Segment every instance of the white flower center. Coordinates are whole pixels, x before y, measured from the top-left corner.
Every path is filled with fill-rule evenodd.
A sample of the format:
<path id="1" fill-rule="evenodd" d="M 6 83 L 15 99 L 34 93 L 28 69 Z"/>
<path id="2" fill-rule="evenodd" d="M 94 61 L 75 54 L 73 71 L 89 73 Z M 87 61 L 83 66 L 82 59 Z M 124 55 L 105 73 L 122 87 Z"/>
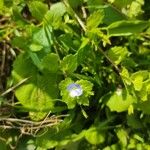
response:
<path id="1" fill-rule="evenodd" d="M 69 95 L 72 97 L 81 96 L 83 93 L 83 91 L 79 84 L 71 83 L 73 84 L 70 84 L 67 88 L 68 92 L 69 90 Z"/>
<path id="2" fill-rule="evenodd" d="M 83 90 L 81 89 L 73 89 L 71 90 L 69 95 L 72 97 L 81 96 L 83 92 Z"/>

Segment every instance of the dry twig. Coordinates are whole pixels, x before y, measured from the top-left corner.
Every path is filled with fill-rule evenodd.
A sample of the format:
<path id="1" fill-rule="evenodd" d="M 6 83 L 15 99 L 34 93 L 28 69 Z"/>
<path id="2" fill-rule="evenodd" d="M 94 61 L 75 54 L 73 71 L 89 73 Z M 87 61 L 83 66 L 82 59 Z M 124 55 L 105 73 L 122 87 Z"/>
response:
<path id="1" fill-rule="evenodd" d="M 4 117 L 0 118 L 0 128 L 5 129 L 16 129 L 21 131 L 21 134 L 33 135 L 33 136 L 37 135 L 38 131 L 45 128 L 55 126 L 53 125 L 58 125 L 58 124 L 63 121 L 62 120 L 61 118 L 66 116 L 68 115 L 62 115 L 57 117 L 55 116 L 48 117 L 49 113 L 45 118 L 44 120 L 37 122 L 29 120 L 20 119 L 16 118 L 6 118 Z"/>

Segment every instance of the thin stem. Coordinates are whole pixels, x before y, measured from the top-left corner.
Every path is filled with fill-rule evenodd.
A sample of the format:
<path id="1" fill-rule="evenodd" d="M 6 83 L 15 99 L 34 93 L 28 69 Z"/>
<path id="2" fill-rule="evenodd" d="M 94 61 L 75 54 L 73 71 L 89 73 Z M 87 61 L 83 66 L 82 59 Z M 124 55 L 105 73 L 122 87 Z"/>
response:
<path id="1" fill-rule="evenodd" d="M 84 31 L 85 32 L 86 32 L 86 28 L 83 22 L 80 18 L 70 6 L 66 0 L 63 0 L 63 1 L 65 5 L 70 11 L 73 16 L 77 21 Z"/>
<path id="2" fill-rule="evenodd" d="M 105 57 L 113 66 L 118 73 L 119 74 L 120 74 L 120 70 L 116 64 L 115 66 L 115 64 L 107 55 L 101 48 L 98 48 L 98 49 Z"/>
<path id="3" fill-rule="evenodd" d="M 6 95 L 18 87 L 22 84 L 26 82 L 30 77 L 26 78 L 22 80 L 18 83 L 4 92 L 4 93 L 1 94 L 1 96 L 5 96 Z"/>

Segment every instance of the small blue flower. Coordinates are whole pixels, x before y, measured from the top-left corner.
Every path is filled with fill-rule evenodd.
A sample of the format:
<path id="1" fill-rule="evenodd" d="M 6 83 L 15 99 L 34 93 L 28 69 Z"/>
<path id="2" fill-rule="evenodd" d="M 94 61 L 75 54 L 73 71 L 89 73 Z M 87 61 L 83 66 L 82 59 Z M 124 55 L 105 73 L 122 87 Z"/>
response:
<path id="1" fill-rule="evenodd" d="M 83 94 L 83 90 L 79 84 L 71 83 L 73 84 L 69 84 L 67 88 L 68 92 L 69 90 L 69 94 L 72 98 L 73 97 L 81 96 Z"/>

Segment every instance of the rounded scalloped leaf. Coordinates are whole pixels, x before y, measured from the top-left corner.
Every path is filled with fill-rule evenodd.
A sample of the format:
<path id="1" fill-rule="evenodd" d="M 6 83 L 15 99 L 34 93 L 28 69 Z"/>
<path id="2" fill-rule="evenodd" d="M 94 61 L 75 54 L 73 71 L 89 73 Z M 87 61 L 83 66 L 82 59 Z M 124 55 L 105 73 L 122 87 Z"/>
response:
<path id="1" fill-rule="evenodd" d="M 70 54 L 66 56 L 65 56 L 62 61 L 61 64 L 62 71 L 68 73 L 73 73 L 77 68 L 77 64 L 78 66 L 77 61 L 77 56 L 75 55 Z"/>
<path id="2" fill-rule="evenodd" d="M 131 80 L 133 84 L 136 91 L 138 91 L 142 90 L 144 80 L 147 80 L 149 76 L 149 75 L 148 71 L 144 70 L 143 71 L 139 71 L 132 74 L 131 76 Z"/>
<path id="3" fill-rule="evenodd" d="M 115 111 L 120 112 L 127 111 L 129 107 L 132 103 L 136 102 L 136 98 L 132 96 L 124 90 L 120 90 L 122 91 L 117 91 L 112 94 L 108 101 L 106 105 L 110 108 L 111 111 Z"/>
<path id="4" fill-rule="evenodd" d="M 33 65 L 31 59 L 25 54 L 20 54 L 22 55 L 18 56 L 13 65 L 13 69 L 12 74 L 14 80 L 14 84 L 16 84 L 23 80 L 24 79 L 29 77 L 29 80 L 25 82 L 25 83 L 21 85 L 15 90 L 15 94 L 18 100 L 19 101 L 20 101 L 22 105 L 32 111 L 50 111 L 50 109 L 53 109 L 54 103 L 54 99 L 58 98 L 57 97 L 58 91 L 56 80 L 57 80 L 57 75 L 52 73 L 48 72 L 45 71 L 40 74 L 38 69 Z"/>
<path id="5" fill-rule="evenodd" d="M 100 130 L 95 127 L 94 127 L 90 128 L 90 129 L 86 131 L 85 135 L 85 139 L 91 144 L 92 144 L 96 145 L 104 142 L 105 140 L 105 136 L 104 132 L 100 131 L 98 131 Z"/>

